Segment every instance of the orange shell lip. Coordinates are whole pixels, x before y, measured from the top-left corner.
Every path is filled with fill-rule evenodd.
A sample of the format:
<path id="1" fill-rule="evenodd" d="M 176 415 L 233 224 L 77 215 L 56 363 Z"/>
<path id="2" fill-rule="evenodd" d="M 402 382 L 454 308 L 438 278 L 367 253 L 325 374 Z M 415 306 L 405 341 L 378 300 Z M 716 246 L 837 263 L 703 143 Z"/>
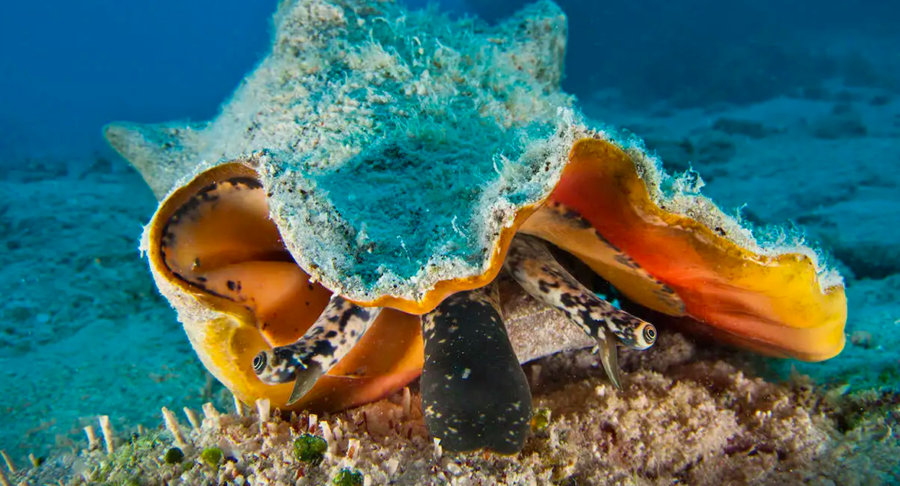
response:
<path id="1" fill-rule="evenodd" d="M 760 352 L 810 361 L 820 361 L 836 356 L 844 346 L 844 328 L 847 316 L 847 304 L 843 286 L 837 285 L 821 290 L 814 261 L 802 253 L 786 253 L 773 256 L 758 254 L 740 246 L 694 219 L 665 210 L 651 200 L 646 184 L 638 175 L 634 160 L 618 146 L 605 140 L 583 139 L 574 144 L 570 153 L 570 161 L 550 199 L 574 208 L 601 234 L 658 279 L 672 287 L 684 302 L 687 316 L 730 336 L 729 340 Z"/>
<path id="2" fill-rule="evenodd" d="M 199 289 L 175 275 L 166 265 L 162 244 L 167 224 L 177 211 L 190 201 L 197 193 L 201 189 L 218 181 L 232 177 L 256 177 L 256 172 L 245 164 L 236 163 L 217 167 L 201 174 L 189 183 L 179 188 L 162 200 L 158 209 L 149 224 L 149 231 L 147 235 L 148 246 L 146 252 L 152 269 L 168 281 L 186 293 L 197 296 L 204 295 Z"/>
<path id="3" fill-rule="evenodd" d="M 192 345 L 207 369 L 246 404 L 265 397 L 278 409 L 334 411 L 376 400 L 402 387 L 420 374 L 424 355 L 419 317 L 387 308 L 354 348 L 297 403 L 286 406 L 294 384 L 266 385 L 257 378 L 252 368 L 253 357 L 263 350 L 298 341 L 327 304 L 331 292 L 309 280 L 309 276 L 289 258 L 273 222 L 269 219 L 265 196 L 257 186 L 233 182 L 259 177 L 252 168 L 241 163 L 230 163 L 208 170 L 164 200 L 150 224 L 147 251 L 152 269 L 163 290 L 178 309 Z M 204 311 L 196 310 L 198 302 Z"/>

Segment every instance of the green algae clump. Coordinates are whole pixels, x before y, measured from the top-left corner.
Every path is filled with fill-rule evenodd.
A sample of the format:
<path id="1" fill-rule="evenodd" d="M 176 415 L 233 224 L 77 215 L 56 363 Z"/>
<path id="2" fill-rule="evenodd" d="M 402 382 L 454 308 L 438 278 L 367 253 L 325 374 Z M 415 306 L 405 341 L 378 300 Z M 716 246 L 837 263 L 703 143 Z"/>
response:
<path id="1" fill-rule="evenodd" d="M 184 458 L 184 454 L 182 450 L 176 447 L 168 449 L 164 456 L 164 460 L 166 464 L 174 464 L 181 463 Z"/>
<path id="2" fill-rule="evenodd" d="M 323 460 L 327 447 L 327 442 L 322 438 L 308 433 L 302 435 L 294 441 L 294 453 L 296 458 L 302 462 L 310 464 L 314 466 L 318 465 Z"/>
<path id="3" fill-rule="evenodd" d="M 536 409 L 531 421 L 531 429 L 533 433 L 540 433 L 545 431 L 549 427 L 551 415 L 550 409 L 543 407 L 541 407 Z"/>
<path id="4" fill-rule="evenodd" d="M 140 436 L 134 437 L 129 442 L 118 448 L 111 454 L 104 457 L 96 467 L 92 469 L 87 478 L 90 484 L 107 484 L 124 485 L 148 483 L 148 477 L 144 474 L 159 464 L 158 459 L 165 449 L 159 433 L 149 433 Z"/>
<path id="5" fill-rule="evenodd" d="M 222 462 L 224 454 L 223 454 L 222 450 L 216 447 L 205 448 L 201 453 L 200 456 L 201 461 L 211 467 L 216 467 Z"/>
<path id="6" fill-rule="evenodd" d="M 364 478 L 361 472 L 348 468 L 346 468 L 339 471 L 337 475 L 332 480 L 332 484 L 336 486 L 362 486 L 364 483 Z"/>

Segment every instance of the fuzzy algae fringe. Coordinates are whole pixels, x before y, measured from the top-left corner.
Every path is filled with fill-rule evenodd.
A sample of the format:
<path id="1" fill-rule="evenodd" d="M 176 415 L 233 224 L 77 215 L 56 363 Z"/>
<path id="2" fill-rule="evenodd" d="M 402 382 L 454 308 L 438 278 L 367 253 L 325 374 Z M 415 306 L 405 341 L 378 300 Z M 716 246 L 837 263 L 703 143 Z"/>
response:
<path id="1" fill-rule="evenodd" d="M 208 403 L 201 418 L 191 411 L 180 419 L 165 409 L 165 426 L 118 444 L 111 455 L 98 441 L 77 455 L 51 459 L 42 466 L 5 474 L 10 484 L 195 485 L 199 484 L 258 485 L 384 484 L 413 485 L 452 484 L 581 485 L 630 484 L 634 485 L 811 484 L 821 485 L 896 484 L 900 477 L 895 458 L 900 456 L 900 396 L 894 392 L 864 392 L 845 395 L 843 389 L 822 390 L 798 375 L 786 384 L 775 384 L 747 375 L 749 368 L 721 350 L 701 351 L 680 334 L 666 333 L 651 353 L 623 352 L 622 366 L 632 370 L 623 392 L 611 387 L 597 368 L 596 358 L 586 351 L 559 354 L 529 366 L 538 418 L 523 453 L 511 457 L 480 453 L 444 454 L 439 443 L 429 438 L 422 419 L 419 393 L 407 389 L 384 400 L 345 412 L 319 417 L 307 413 L 281 416 L 263 400 L 236 413 L 221 413 Z"/>

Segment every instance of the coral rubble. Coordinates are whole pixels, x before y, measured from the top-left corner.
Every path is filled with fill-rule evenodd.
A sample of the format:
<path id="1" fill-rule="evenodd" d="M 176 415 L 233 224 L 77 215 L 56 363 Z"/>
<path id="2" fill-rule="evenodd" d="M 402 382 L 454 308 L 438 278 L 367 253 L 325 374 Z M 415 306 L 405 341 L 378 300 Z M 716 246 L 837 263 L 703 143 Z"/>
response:
<path id="1" fill-rule="evenodd" d="M 428 436 L 422 418 L 419 393 L 407 390 L 384 400 L 345 412 L 327 416 L 271 414 L 262 402 L 251 413 L 220 413 L 208 405 L 196 426 L 171 424 L 185 439 L 182 461 L 167 460 L 178 440 L 170 431 L 162 429 L 135 436 L 109 454 L 97 444 L 68 459 L 67 484 L 185 484 L 328 484 L 338 476 L 350 482 L 360 474 L 364 484 L 513 484 L 522 485 L 579 484 L 681 484 L 704 485 L 739 484 L 890 484 L 900 479 L 895 459 L 900 453 L 900 397 L 893 391 L 842 394 L 842 389 L 824 389 L 799 376 L 784 384 L 775 384 L 753 376 L 738 354 L 700 349 L 680 334 L 666 333 L 654 351 L 643 353 L 624 352 L 623 364 L 632 370 L 622 392 L 609 385 L 590 352 L 581 351 L 559 354 L 530 366 L 536 406 L 551 413 L 547 427 L 535 429 L 521 455 L 503 456 L 479 453 L 449 454 Z M 13 474 L 11 480 L 34 484 L 60 475 L 59 461 Z M 297 442 L 313 444 L 312 437 L 324 440 L 321 457 L 313 461 L 308 454 L 298 454 Z"/>

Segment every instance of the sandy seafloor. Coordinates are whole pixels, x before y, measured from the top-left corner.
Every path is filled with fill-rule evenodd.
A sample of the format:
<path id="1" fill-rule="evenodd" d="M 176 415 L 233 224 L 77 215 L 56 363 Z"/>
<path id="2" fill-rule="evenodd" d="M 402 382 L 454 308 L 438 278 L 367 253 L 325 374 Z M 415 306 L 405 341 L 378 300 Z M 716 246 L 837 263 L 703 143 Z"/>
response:
<path id="1" fill-rule="evenodd" d="M 122 438 L 141 423 L 153 430 L 161 425 L 160 407 L 200 409 L 202 402 L 213 401 L 220 411 L 233 410 L 230 395 L 212 382 L 195 357 L 172 311 L 157 293 L 136 247 L 142 226 L 155 208 L 155 199 L 138 175 L 118 159 L 78 160 L 38 159 L 4 164 L 18 167 L 0 176 L 0 290 L 5 298 L 0 311 L 0 413 L 0 445 L 23 470 L 29 453 L 49 459 L 42 468 L 44 481 L 73 461 L 71 453 L 87 445 L 81 428 L 107 414 Z M 581 107 L 592 118 L 634 131 L 662 156 L 669 171 L 687 169 L 689 161 L 708 183 L 703 192 L 727 209 L 745 205 L 743 216 L 757 224 L 795 222 L 835 257 L 847 282 L 849 314 L 847 347 L 838 358 L 819 364 L 750 359 L 742 353 L 718 349 L 706 363 L 677 362 L 657 375 L 641 368 L 655 355 L 625 360 L 627 370 L 642 384 L 673 372 L 700 391 L 714 384 L 685 378 L 686 369 L 698 370 L 718 360 L 771 381 L 787 380 L 792 367 L 823 386 L 847 394 L 875 388 L 897 388 L 900 381 L 900 97 L 891 92 L 834 85 L 817 99 L 778 98 L 743 107 L 724 105 L 704 109 L 679 110 L 663 104 L 641 112 L 619 105 L 616 92 L 600 92 Z M 585 374 L 545 376 L 556 388 L 536 389 L 536 401 L 557 408 L 553 416 L 558 421 L 571 409 L 573 416 L 603 421 L 603 413 L 577 415 L 579 395 L 573 389 L 605 387 L 597 369 Z M 552 477 L 553 484 L 654 483 L 676 476 L 691 484 L 703 483 L 696 475 L 666 476 L 671 460 L 660 458 L 655 476 L 643 468 L 629 476 L 590 477 L 582 461 L 569 476 Z M 855 470 L 861 485 L 900 483 L 899 467 L 883 457 L 862 458 L 872 447 L 853 443 L 865 434 L 849 437 L 844 460 L 871 461 Z M 883 410 L 876 438 L 867 439 L 882 449 L 898 451 L 897 403 Z M 491 468 L 483 466 L 484 484 L 509 480 L 514 476 L 490 476 Z M 668 446 L 688 447 L 689 437 L 674 433 Z M 541 451 L 546 437 L 530 439 L 527 451 Z M 674 339 L 662 339 L 654 352 L 663 357 Z M 822 476 L 817 484 L 851 484 L 834 476 Z M 425 448 L 431 458 L 431 444 L 419 441 L 406 446 Z M 717 431 L 692 430 L 702 438 Z M 436 469 L 421 467 L 420 474 L 433 474 Z M 561 399 L 559 389 L 574 386 Z M 526 454 L 520 461 L 541 461 Z M 567 449 L 556 449 L 556 462 Z M 588 397 L 581 406 L 595 406 Z"/>

